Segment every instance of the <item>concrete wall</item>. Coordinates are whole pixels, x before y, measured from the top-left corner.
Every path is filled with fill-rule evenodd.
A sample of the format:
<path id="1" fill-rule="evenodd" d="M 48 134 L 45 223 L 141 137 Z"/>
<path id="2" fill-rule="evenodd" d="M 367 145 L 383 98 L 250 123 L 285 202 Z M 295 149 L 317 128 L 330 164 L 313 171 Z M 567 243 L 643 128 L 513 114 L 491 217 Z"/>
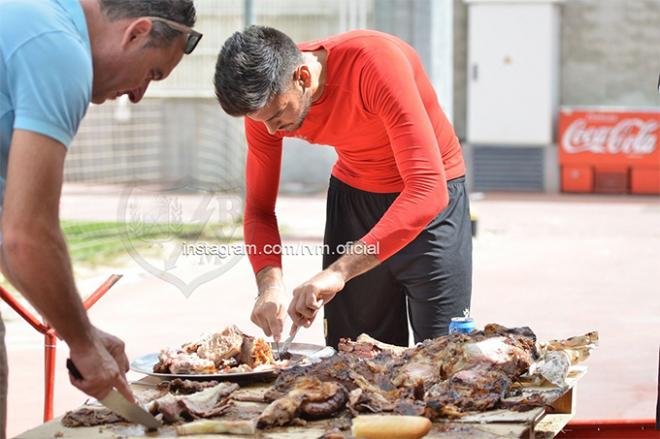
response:
<path id="1" fill-rule="evenodd" d="M 468 25 L 467 5 L 461 0 L 454 0 L 454 46 L 453 51 L 454 57 L 453 66 L 454 70 L 453 79 L 454 94 L 453 103 L 453 120 L 454 128 L 459 139 L 464 139 L 466 134 L 467 102 L 467 47 Z"/>
<path id="2" fill-rule="evenodd" d="M 452 11 L 454 0 L 375 0 L 373 28 L 399 37 L 415 48 L 421 59 L 427 73 L 436 90 L 440 102 L 445 112 L 451 117 L 454 103 L 453 96 L 455 88 L 452 84 L 454 71 L 452 61 L 454 47 L 453 40 L 453 15 Z"/>
<path id="3" fill-rule="evenodd" d="M 562 5 L 561 105 L 652 106 L 658 106 L 657 82 L 660 69 L 660 0 L 571 0 Z"/>

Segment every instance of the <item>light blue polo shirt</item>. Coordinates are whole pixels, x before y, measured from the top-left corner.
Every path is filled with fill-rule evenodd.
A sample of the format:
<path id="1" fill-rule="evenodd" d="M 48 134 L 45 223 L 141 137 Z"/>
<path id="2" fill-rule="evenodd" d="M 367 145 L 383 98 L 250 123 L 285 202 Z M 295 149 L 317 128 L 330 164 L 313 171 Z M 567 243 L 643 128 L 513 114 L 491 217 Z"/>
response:
<path id="1" fill-rule="evenodd" d="M 91 101 L 93 76 L 92 57 L 85 15 L 78 0 L 0 0 L 0 207 L 3 201 L 10 145 L 14 130 L 19 129 L 32 131 L 53 138 L 68 148 Z"/>

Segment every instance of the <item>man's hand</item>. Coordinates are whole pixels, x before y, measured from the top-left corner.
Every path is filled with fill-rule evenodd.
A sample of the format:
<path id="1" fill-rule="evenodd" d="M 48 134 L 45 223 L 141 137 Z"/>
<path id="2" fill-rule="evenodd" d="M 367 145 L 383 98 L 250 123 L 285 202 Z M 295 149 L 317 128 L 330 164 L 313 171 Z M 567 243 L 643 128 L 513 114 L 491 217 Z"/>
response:
<path id="1" fill-rule="evenodd" d="M 359 241 L 352 245 L 351 251 L 341 257 L 327 268 L 294 290 L 293 297 L 288 310 L 295 326 L 309 327 L 313 321 L 321 307 L 334 298 L 337 293 L 341 291 L 349 280 L 371 269 L 380 264 L 376 256 L 371 254 L 363 242 Z"/>
<path id="2" fill-rule="evenodd" d="M 251 321 L 260 327 L 268 337 L 272 336 L 276 342 L 280 342 L 284 321 L 286 317 L 286 310 L 282 301 L 281 296 L 283 292 L 281 288 L 268 288 L 257 297 L 251 316 Z"/>
<path id="3" fill-rule="evenodd" d="M 327 268 L 294 290 L 293 294 L 293 298 L 289 306 L 288 312 L 295 325 L 300 326 L 309 327 L 315 318 L 318 312 L 322 306 L 332 300 L 337 293 L 343 289 L 346 281 L 341 273 Z"/>
<path id="4" fill-rule="evenodd" d="M 78 379 L 69 374 L 70 380 L 73 385 L 85 393 L 98 399 L 103 399 L 114 387 L 130 401 L 135 402 L 134 397 L 125 377 L 124 364 L 119 364 L 117 358 L 123 363 L 126 358 L 123 348 L 123 343 L 115 337 L 94 328 L 91 335 L 91 339 L 87 342 L 70 346 L 70 357 L 83 379 Z M 106 346 L 110 347 L 114 352 L 110 353 Z"/>
<path id="5" fill-rule="evenodd" d="M 116 337 L 97 328 L 96 327 L 96 332 L 105 348 L 115 360 L 122 372 L 125 373 L 129 371 L 130 365 L 128 358 L 125 352 L 125 345 L 123 341 Z"/>

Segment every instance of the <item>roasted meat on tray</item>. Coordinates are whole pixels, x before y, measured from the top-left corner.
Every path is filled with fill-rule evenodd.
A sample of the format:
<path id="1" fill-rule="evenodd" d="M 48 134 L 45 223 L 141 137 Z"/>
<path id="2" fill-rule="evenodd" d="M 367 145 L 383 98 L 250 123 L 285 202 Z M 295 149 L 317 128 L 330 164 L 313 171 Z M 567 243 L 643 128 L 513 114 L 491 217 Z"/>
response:
<path id="1" fill-rule="evenodd" d="M 319 389 L 326 383 L 336 383 L 333 391 L 315 393 L 324 404 L 318 416 L 329 417 L 348 411 L 353 417 L 363 413 L 381 413 L 388 412 L 405 415 L 423 415 L 433 420 L 461 417 L 467 414 L 502 408 L 523 411 L 547 404 L 548 400 L 538 395 L 521 395 L 512 389 L 514 383 L 533 378 L 534 371 L 541 372 L 546 380 L 561 386 L 568 370 L 564 363 L 556 367 L 559 347 L 567 346 L 574 352 L 578 351 L 585 354 L 571 356 L 580 360 L 586 357 L 597 341 L 597 333 L 590 333 L 583 337 L 571 338 L 569 343 L 555 342 L 537 345 L 535 334 L 528 328 L 508 328 L 491 323 L 481 331 L 468 334 L 452 334 L 427 341 L 408 349 L 381 343 L 363 334 L 356 341 L 341 340 L 338 355 L 306 367 L 294 367 L 283 371 L 265 397 L 271 402 L 258 421 L 259 427 L 286 425 L 308 417 L 303 408 L 310 388 Z M 348 395 L 344 405 L 337 403 L 345 391 Z M 549 368 L 554 374 L 547 374 Z"/>
<path id="2" fill-rule="evenodd" d="M 264 339 L 252 337 L 241 332 L 235 325 L 227 327 L 222 331 L 203 338 L 195 342 L 187 343 L 176 349 L 165 349 L 161 351 L 158 362 L 154 366 L 153 371 L 159 373 L 186 374 L 204 374 L 227 373 L 248 372 L 276 364 L 270 346 Z"/>

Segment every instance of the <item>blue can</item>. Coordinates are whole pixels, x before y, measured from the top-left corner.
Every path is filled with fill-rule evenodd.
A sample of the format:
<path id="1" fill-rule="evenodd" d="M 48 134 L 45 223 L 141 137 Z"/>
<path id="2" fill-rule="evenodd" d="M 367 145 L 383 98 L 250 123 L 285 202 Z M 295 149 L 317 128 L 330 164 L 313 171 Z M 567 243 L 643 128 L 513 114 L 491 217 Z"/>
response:
<path id="1" fill-rule="evenodd" d="M 451 319 L 448 330 L 449 334 L 457 333 L 468 334 L 476 330 L 476 326 L 473 317 L 455 317 Z"/>

